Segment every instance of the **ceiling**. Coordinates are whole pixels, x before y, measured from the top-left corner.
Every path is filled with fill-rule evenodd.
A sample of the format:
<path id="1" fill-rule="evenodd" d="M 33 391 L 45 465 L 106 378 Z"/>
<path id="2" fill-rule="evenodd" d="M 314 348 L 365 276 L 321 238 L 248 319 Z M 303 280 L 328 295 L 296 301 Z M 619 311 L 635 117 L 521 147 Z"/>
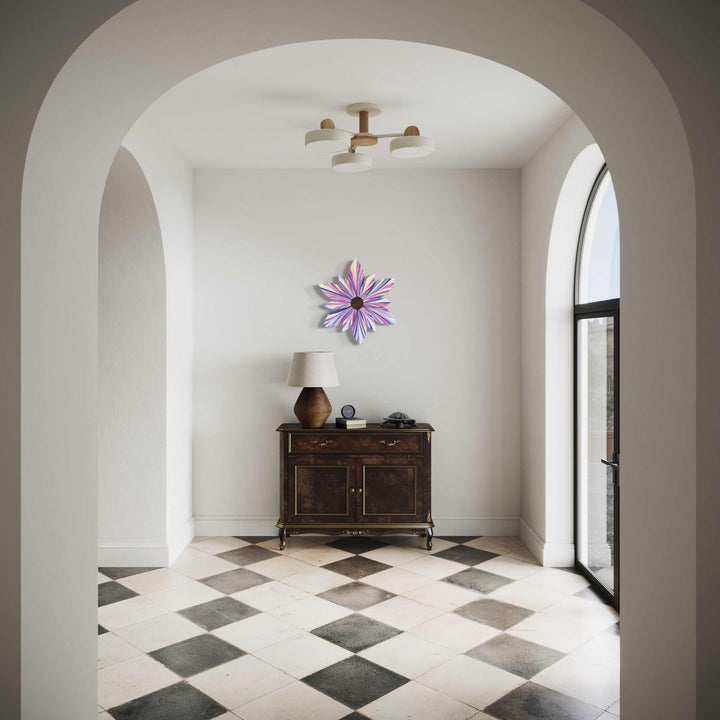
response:
<path id="1" fill-rule="evenodd" d="M 520 168 L 571 114 L 570 108 L 549 90 L 523 74 L 487 59 L 437 46 L 386 40 L 349 39 L 311 42 L 271 48 L 223 62 L 185 80 L 156 101 L 143 115 L 179 153 L 195 167 L 234 168 L 330 168 L 330 155 L 313 153 L 304 147 L 304 132 L 316 128 L 324 117 L 333 119 L 337 127 L 355 131 L 358 120 L 345 114 L 345 105 L 354 102 L 370 102 L 380 105 L 383 114 L 370 120 L 371 133 L 401 132 L 411 123 L 435 140 L 436 154 L 419 160 L 400 160 L 389 156 L 388 141 L 381 140 L 376 147 L 362 150 L 372 155 L 375 168 Z"/>

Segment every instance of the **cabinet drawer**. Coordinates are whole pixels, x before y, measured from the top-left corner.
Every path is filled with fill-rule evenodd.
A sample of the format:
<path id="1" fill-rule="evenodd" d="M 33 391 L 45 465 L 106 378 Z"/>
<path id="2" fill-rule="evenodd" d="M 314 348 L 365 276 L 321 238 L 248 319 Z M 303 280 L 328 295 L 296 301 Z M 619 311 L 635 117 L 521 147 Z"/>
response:
<path id="1" fill-rule="evenodd" d="M 375 455 L 380 454 L 421 454 L 423 450 L 423 439 L 421 433 L 384 433 L 370 434 L 366 433 L 353 435 L 354 430 L 349 430 L 342 433 L 296 433 L 290 434 L 289 443 L 289 453 L 320 453 L 324 454 L 341 453 L 371 453 Z"/>

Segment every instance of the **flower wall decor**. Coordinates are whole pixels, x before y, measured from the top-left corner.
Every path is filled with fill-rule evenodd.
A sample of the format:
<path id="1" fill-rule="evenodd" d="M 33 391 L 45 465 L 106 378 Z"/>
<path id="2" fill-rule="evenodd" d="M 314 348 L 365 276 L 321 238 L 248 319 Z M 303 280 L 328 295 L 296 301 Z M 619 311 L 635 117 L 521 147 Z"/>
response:
<path id="1" fill-rule="evenodd" d="M 390 278 L 376 280 L 374 275 L 365 276 L 362 266 L 356 259 L 351 262 L 348 278 L 338 277 L 338 283 L 327 282 L 319 285 L 320 289 L 329 300 L 324 306 L 330 310 L 324 321 L 324 327 L 342 326 L 342 331 L 349 330 L 358 344 L 362 343 L 368 330 L 375 330 L 376 325 L 394 325 L 396 320 L 388 308 L 390 302 L 383 297 L 394 287 L 394 280 Z"/>

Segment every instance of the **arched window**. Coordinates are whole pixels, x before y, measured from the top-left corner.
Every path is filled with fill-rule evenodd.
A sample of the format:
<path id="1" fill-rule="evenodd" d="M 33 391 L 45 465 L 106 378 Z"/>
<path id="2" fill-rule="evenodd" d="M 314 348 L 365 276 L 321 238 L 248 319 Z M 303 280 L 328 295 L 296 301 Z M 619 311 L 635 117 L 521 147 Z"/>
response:
<path id="1" fill-rule="evenodd" d="M 578 242 L 575 279 L 575 445 L 576 567 L 618 606 L 619 490 L 619 355 L 620 240 L 618 208 L 611 176 L 605 165 L 596 179 L 587 202 Z"/>

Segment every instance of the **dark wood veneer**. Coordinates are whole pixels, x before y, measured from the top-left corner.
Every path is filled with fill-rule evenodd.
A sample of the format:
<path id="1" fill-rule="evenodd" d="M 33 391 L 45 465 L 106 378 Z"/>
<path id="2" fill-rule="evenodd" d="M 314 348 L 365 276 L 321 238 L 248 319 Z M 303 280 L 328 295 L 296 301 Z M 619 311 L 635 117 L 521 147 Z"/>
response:
<path id="1" fill-rule="evenodd" d="M 278 429 L 280 436 L 280 478 L 281 504 L 278 524 L 281 550 L 288 535 L 306 532 L 316 532 L 359 535 L 401 532 L 425 536 L 428 549 L 432 547 L 433 522 L 431 515 L 431 426 L 426 424 L 406 429 L 383 428 L 380 424 L 369 424 L 367 428 L 346 430 L 328 426 L 318 429 L 308 429 L 296 424 L 283 424 Z"/>

